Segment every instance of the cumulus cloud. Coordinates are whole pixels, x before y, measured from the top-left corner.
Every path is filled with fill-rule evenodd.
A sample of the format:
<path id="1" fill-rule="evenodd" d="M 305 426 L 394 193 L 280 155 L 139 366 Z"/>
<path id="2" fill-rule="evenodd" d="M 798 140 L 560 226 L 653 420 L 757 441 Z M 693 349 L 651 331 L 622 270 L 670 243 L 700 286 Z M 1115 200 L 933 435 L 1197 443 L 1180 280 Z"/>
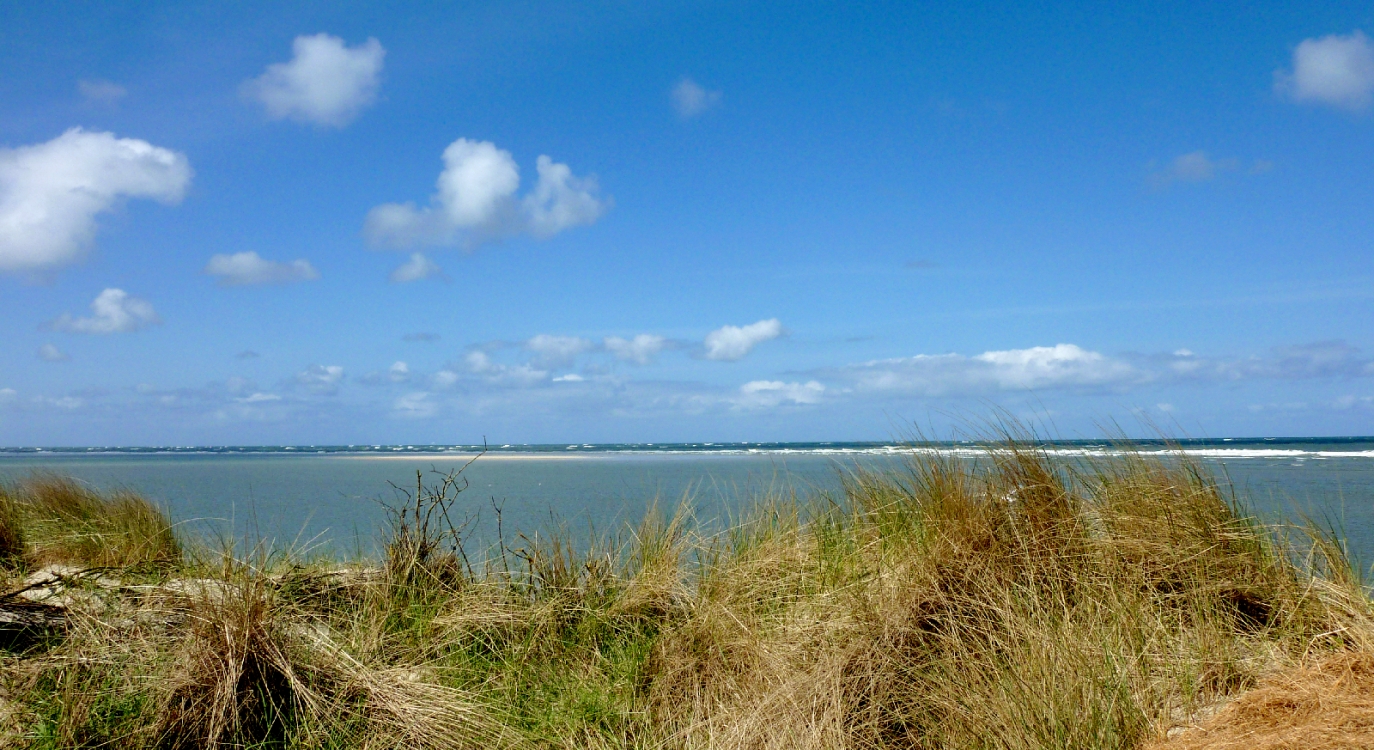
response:
<path id="1" fill-rule="evenodd" d="M 1331 35 L 1303 40 L 1294 50 L 1291 70 L 1279 70 L 1275 72 L 1274 88 L 1277 93 L 1296 102 L 1325 104 L 1352 110 L 1361 110 L 1369 107 L 1374 96 L 1374 45 L 1366 35 L 1357 30 L 1347 35 Z"/>
<path id="2" fill-rule="evenodd" d="M 337 391 L 337 387 L 343 377 L 344 371 L 343 366 L 333 365 L 322 365 L 314 364 L 295 376 L 295 381 L 314 393 L 331 394 Z"/>
<path id="3" fill-rule="evenodd" d="M 651 363 L 655 356 L 664 349 L 668 342 L 664 337 L 650 334 L 639 334 L 630 339 L 626 339 L 618 337 L 608 337 L 603 340 L 603 348 L 619 359 L 642 365 Z"/>
<path id="4" fill-rule="evenodd" d="M 444 369 L 435 373 L 431 380 L 435 388 L 440 389 L 445 389 L 451 387 L 457 383 L 461 378 L 460 374 L 450 369 Z"/>
<path id="5" fill-rule="evenodd" d="M 213 256 L 203 270 L 205 274 L 218 277 L 219 286 L 232 286 L 282 284 L 319 279 L 319 273 L 307 260 L 299 259 L 287 263 L 268 260 L 261 257 L 254 251 L 231 254 L 218 254 Z"/>
<path id="6" fill-rule="evenodd" d="M 763 380 L 757 380 L 746 383 L 740 387 L 738 396 L 734 400 L 735 405 L 742 408 L 770 408 L 784 403 L 803 404 L 814 404 L 819 402 L 826 389 L 822 384 L 814 380 L 803 383 Z"/>
<path id="7" fill-rule="evenodd" d="M 409 380 L 411 375 L 410 369 L 407 363 L 403 361 L 397 361 L 391 365 L 388 371 L 388 377 L 393 382 L 405 382 Z"/>
<path id="8" fill-rule="evenodd" d="M 523 199 L 522 207 L 528 231 L 536 237 L 547 238 L 569 228 L 594 223 L 605 210 L 606 204 L 597 197 L 598 185 L 594 178 L 576 178 L 566 164 L 555 163 L 548 156 L 542 155 L 536 159 L 537 182 L 534 190 Z"/>
<path id="9" fill-rule="evenodd" d="M 132 332 L 151 325 L 159 324 L 161 320 L 148 301 L 129 296 L 123 289 L 107 288 L 100 293 L 90 305 L 92 317 L 77 318 L 65 313 L 49 324 L 51 328 L 72 333 L 104 334 Z"/>
<path id="10" fill-rule="evenodd" d="M 426 207 L 418 208 L 412 203 L 376 205 L 367 216 L 363 232 L 373 244 L 397 247 L 458 244 L 469 246 L 523 232 L 545 239 L 566 229 L 595 222 L 609 208 L 609 199 L 600 199 L 595 177 L 576 178 L 567 165 L 554 162 L 541 154 L 536 163 L 538 178 L 534 189 L 521 199 L 515 197 L 520 185 L 519 169 L 511 154 L 491 142 L 461 138 L 448 145 L 443 154 L 444 168 L 437 181 L 437 190 Z"/>
<path id="11" fill-rule="evenodd" d="M 50 343 L 45 343 L 38 349 L 37 356 L 41 359 L 48 362 L 59 362 L 66 361 L 70 359 L 68 355 L 60 350 L 54 345 Z"/>
<path id="12" fill-rule="evenodd" d="M 1113 360 L 1097 352 L 1086 350 L 1071 344 L 1058 344 L 1052 347 L 1034 347 L 1026 349 L 984 352 L 974 358 L 977 362 L 989 366 L 993 382 L 1001 389 L 1031 389 L 1069 384 L 1084 385 L 1097 385 L 1119 382 L 1134 375 L 1131 366 Z"/>
<path id="13" fill-rule="evenodd" d="M 557 367 L 569 365 L 576 357 L 592 348 L 592 342 L 584 338 L 572 336 L 557 336 L 545 334 L 539 334 L 526 341 L 522 346 L 535 354 L 535 363 L 543 367 Z"/>
<path id="14" fill-rule="evenodd" d="M 744 357 L 760 343 L 777 338 L 784 333 L 779 319 L 774 318 L 756 322 L 742 327 L 726 325 L 709 333 L 704 339 L 705 355 L 707 359 L 722 361 L 736 361 Z"/>
<path id="15" fill-rule="evenodd" d="M 420 253 L 413 253 L 407 261 L 392 271 L 388 278 L 391 283 L 408 283 L 434 277 L 443 278 L 443 273 L 441 268 L 424 255 Z"/>
<path id="16" fill-rule="evenodd" d="M 690 118 L 695 117 L 718 105 L 722 99 L 722 95 L 720 91 L 707 90 L 690 78 L 685 76 L 672 88 L 671 97 L 674 109 L 682 118 Z"/>
<path id="17" fill-rule="evenodd" d="M 1231 381 L 1254 379 L 1299 380 L 1317 378 L 1349 378 L 1374 376 L 1374 360 L 1366 356 L 1357 348 L 1343 341 L 1333 340 L 1275 347 L 1266 354 L 1245 357 L 1201 356 L 1187 349 L 1180 349 L 1171 354 L 1141 358 L 1140 366 L 1158 371 L 1160 377 L 1177 380 L 1208 380 Z"/>
<path id="18" fill-rule="evenodd" d="M 429 418 L 435 416 L 438 410 L 438 404 L 431 399 L 431 395 L 427 392 L 412 392 L 399 397 L 393 404 L 393 413 L 397 416 L 405 418 Z"/>
<path id="19" fill-rule="evenodd" d="M 127 91 L 124 87 L 109 81 L 96 79 L 97 80 L 82 80 L 78 82 L 78 93 L 84 98 L 89 101 L 102 104 L 113 104 L 127 95 Z"/>
<path id="20" fill-rule="evenodd" d="M 1195 382 L 1227 382 L 1261 379 L 1291 380 L 1374 377 L 1374 360 L 1342 340 L 1276 347 L 1263 355 L 1241 356 L 1203 356 L 1183 347 L 1169 353 L 1111 357 L 1070 344 L 988 352 L 972 357 L 958 354 L 926 355 L 873 361 L 822 372 L 823 376 L 861 392 L 903 392 L 934 396 L 974 395 L 997 391 L 1095 387 L 1122 388 L 1148 384 Z"/>
<path id="21" fill-rule="evenodd" d="M 90 132 L 76 127 L 45 143 L 0 150 L 0 272 L 46 272 L 79 261 L 95 237 L 97 215 L 114 209 L 126 198 L 147 198 L 173 205 L 181 200 L 193 173 L 184 155 L 137 139 L 121 139 L 108 132 Z"/>
<path id="22" fill-rule="evenodd" d="M 469 372 L 481 376 L 488 382 L 494 384 L 521 386 L 530 386 L 548 380 L 550 372 L 528 364 L 506 365 L 492 361 L 488 353 L 478 350 L 468 352 L 464 359 L 464 365 Z"/>
<path id="23" fill-rule="evenodd" d="M 836 380 L 847 382 L 854 390 L 862 392 L 903 392 L 927 396 L 970 395 L 994 391 L 1052 389 L 1070 387 L 1100 387 L 1123 386 L 1146 379 L 1146 375 L 1128 363 L 1070 344 L 1059 344 L 1055 346 L 985 352 L 972 357 L 958 354 L 926 355 L 872 361 L 846 367 L 832 373 Z"/>
<path id="24" fill-rule="evenodd" d="M 261 76 L 244 84 L 242 93 L 262 104 L 271 118 L 291 120 L 325 126 L 344 127 L 376 100 L 385 51 L 374 37 L 355 47 L 347 47 L 341 38 L 321 33 L 310 36 L 297 36 L 293 42 L 293 56 L 290 62 L 271 64 Z"/>

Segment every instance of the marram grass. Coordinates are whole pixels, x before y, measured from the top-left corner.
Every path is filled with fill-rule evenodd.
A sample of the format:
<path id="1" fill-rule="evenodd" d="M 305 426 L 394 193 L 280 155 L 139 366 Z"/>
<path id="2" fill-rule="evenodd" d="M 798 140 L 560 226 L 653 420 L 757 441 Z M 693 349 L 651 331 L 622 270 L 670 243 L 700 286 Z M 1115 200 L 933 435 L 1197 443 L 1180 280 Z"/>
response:
<path id="1" fill-rule="evenodd" d="M 0 549 L 16 592 L 27 572 L 51 562 L 102 568 L 99 582 L 76 575 L 42 590 L 61 600 L 66 628 L 0 655 L 0 742 L 23 747 L 923 748 L 1129 748 L 1167 741 L 1169 729 L 1251 711 L 1245 698 L 1217 714 L 1227 701 L 1290 673 L 1330 677 L 1326 664 L 1374 664 L 1370 601 L 1338 548 L 1326 536 L 1262 527 L 1209 474 L 1180 457 L 1127 457 L 1067 465 L 1026 444 L 1007 441 L 976 461 L 923 452 L 898 471 L 844 470 L 843 492 L 833 497 L 763 497 L 727 530 L 708 532 L 684 511 L 652 514 L 618 540 L 576 545 L 566 536 L 518 536 L 484 552 L 467 548 L 450 518 L 462 509 L 461 476 L 442 477 L 393 509 L 381 561 L 309 561 L 263 551 L 242 555 L 178 543 L 164 514 L 129 494 L 103 495 L 46 477 L 0 492 Z M 1366 690 L 1342 720 L 1374 714 L 1374 698 Z M 1214 747 L 1185 732 L 1187 747 Z"/>

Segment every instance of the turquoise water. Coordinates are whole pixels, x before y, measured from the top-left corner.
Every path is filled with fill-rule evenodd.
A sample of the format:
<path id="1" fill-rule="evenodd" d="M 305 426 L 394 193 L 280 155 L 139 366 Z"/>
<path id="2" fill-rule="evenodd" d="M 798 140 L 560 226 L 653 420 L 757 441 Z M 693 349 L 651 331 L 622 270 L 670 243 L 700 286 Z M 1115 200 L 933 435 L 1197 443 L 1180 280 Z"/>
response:
<path id="1" fill-rule="evenodd" d="M 391 485 L 414 488 L 415 472 L 450 471 L 469 462 L 470 447 L 440 446 L 276 448 L 0 450 L 0 480 L 13 480 L 39 470 L 69 475 L 102 488 L 129 487 L 164 505 L 189 533 L 267 540 L 278 548 L 311 546 L 368 554 L 385 513 L 381 502 L 397 499 Z M 649 446 L 511 446 L 496 449 L 467 468 L 468 487 L 458 505 L 470 521 L 470 533 L 478 546 L 496 539 L 498 506 L 505 535 L 563 526 L 580 535 L 616 531 L 639 519 L 650 505 L 674 506 L 685 499 L 703 520 L 728 518 L 745 500 L 764 492 L 810 494 L 838 490 L 840 473 L 859 465 L 879 467 L 900 465 L 909 447 L 890 444 L 817 444 L 812 443 Z M 1305 514 L 1337 526 L 1364 565 L 1374 561 L 1374 439 L 1188 441 L 1182 449 L 1231 481 L 1256 512 L 1268 518 Z M 1070 459 L 1113 452 L 1108 444 L 1058 443 L 1049 450 Z M 979 447 L 951 443 L 938 449 L 978 455 Z M 1166 446 L 1143 444 L 1143 450 L 1164 450 Z"/>

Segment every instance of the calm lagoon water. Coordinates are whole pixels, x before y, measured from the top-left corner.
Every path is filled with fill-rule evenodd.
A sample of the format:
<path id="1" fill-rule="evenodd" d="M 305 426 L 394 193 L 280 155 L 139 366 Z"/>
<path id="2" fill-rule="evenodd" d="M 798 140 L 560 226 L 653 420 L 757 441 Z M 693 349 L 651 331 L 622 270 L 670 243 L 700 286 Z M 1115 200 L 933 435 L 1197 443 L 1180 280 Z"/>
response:
<path id="1" fill-rule="evenodd" d="M 0 450 L 0 480 L 14 480 L 38 471 L 68 475 L 101 488 L 129 487 L 164 505 L 188 532 L 269 541 L 277 548 L 308 545 L 369 554 L 385 512 L 380 502 L 397 498 L 391 485 L 414 489 L 416 472 L 450 471 L 470 461 L 469 447 L 377 447 L 323 448 Z M 615 531 L 638 520 L 651 505 L 674 506 L 685 499 L 701 519 L 725 519 L 762 492 L 810 494 L 838 490 L 840 474 L 857 466 L 899 466 L 905 455 L 903 446 L 876 444 L 699 444 L 674 446 L 509 446 L 494 450 L 466 468 L 469 485 L 458 504 L 472 521 L 471 533 L 479 545 L 496 539 L 496 506 L 500 506 L 506 536 L 561 525 L 580 535 Z M 1374 439 L 1337 439 L 1188 441 L 1182 448 L 1231 481 L 1257 514 L 1273 519 L 1304 514 L 1337 526 L 1364 568 L 1374 561 Z M 1113 451 L 1108 445 L 1058 444 L 1050 450 L 1072 460 Z M 975 455 L 980 448 L 954 445 L 943 448 Z"/>

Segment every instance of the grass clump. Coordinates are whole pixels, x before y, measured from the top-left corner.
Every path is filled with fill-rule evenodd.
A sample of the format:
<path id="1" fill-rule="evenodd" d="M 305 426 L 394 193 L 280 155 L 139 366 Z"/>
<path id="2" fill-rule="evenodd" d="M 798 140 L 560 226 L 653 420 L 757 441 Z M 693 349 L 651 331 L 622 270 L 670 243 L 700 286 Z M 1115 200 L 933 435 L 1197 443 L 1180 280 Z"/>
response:
<path id="1" fill-rule="evenodd" d="M 1008 440 L 975 459 L 917 450 L 900 470 L 847 469 L 836 497 L 765 497 L 721 533 L 683 513 L 653 513 L 619 536 L 576 545 L 565 532 L 520 535 L 475 553 L 463 533 L 461 473 L 446 474 L 399 495 L 376 561 L 305 560 L 290 554 L 190 553 L 156 584 L 108 587 L 72 602 L 67 637 L 45 651 L 0 658 L 16 739 L 34 746 L 225 747 L 832 748 L 1133 748 L 1165 740 L 1170 729 L 1197 724 L 1230 700 L 1240 716 L 1290 673 L 1343 680 L 1342 705 L 1374 705 L 1367 665 L 1374 656 L 1374 610 L 1336 543 L 1258 525 L 1211 475 L 1180 457 L 1123 456 L 1092 461 L 1062 461 L 1025 442 Z M 82 550 L 83 533 L 55 531 L 52 512 L 35 513 L 37 490 L 10 491 L 26 556 L 53 555 L 59 538 Z M 73 513 L 73 528 L 90 529 L 89 514 Z"/>
<path id="2" fill-rule="evenodd" d="M 143 564 L 175 565 L 182 557 L 182 546 L 166 513 L 151 502 L 131 491 L 121 490 L 105 493 L 71 479 L 48 474 L 39 474 L 12 485 L 0 485 L 0 558 L 25 561 L 32 566 L 56 563 L 86 567 L 128 567 Z"/>

